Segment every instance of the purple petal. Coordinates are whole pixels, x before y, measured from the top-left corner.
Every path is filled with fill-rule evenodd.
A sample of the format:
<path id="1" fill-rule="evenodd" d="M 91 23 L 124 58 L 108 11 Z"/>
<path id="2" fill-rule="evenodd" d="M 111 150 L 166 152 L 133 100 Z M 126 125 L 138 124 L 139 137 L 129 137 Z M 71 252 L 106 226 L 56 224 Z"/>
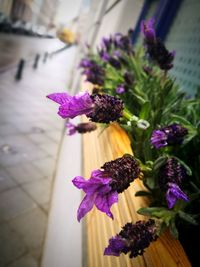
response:
<path id="1" fill-rule="evenodd" d="M 160 130 L 154 130 L 151 137 L 151 143 L 156 149 L 160 149 L 159 148 L 167 146 L 168 144 L 166 140 L 167 140 L 167 136 L 165 132 Z"/>
<path id="2" fill-rule="evenodd" d="M 67 133 L 69 136 L 70 134 L 70 136 L 75 134 L 76 132 L 76 126 L 70 122 L 67 122 L 66 125 L 67 131 L 68 129 Z"/>
<path id="3" fill-rule="evenodd" d="M 113 220 L 113 215 L 110 210 L 111 206 L 115 203 L 118 202 L 118 194 L 115 190 L 114 192 L 109 193 L 105 195 L 106 194 L 98 194 L 97 198 L 96 196 L 95 204 L 98 209 L 103 212 L 107 214 L 106 215 L 112 218 Z"/>
<path id="4" fill-rule="evenodd" d="M 60 106 L 58 114 L 63 118 L 71 118 L 71 119 L 79 115 L 87 114 L 90 112 L 91 112 L 93 104 L 92 100 L 88 92 L 82 92 L 74 96 L 70 96 L 66 102 L 66 103 Z"/>
<path id="5" fill-rule="evenodd" d="M 111 189 L 109 185 L 111 178 L 102 177 L 104 172 L 99 170 L 96 170 L 92 172 L 91 177 L 90 179 L 86 180 L 81 176 L 79 176 L 75 177 L 72 181 L 75 186 L 79 189 L 83 189 L 84 192 L 90 195 L 95 193 L 96 192 L 108 193 Z"/>
<path id="6" fill-rule="evenodd" d="M 52 93 L 54 94 L 47 95 L 47 99 L 48 98 L 59 104 L 64 104 L 68 102 L 71 97 L 71 96 L 66 93 Z"/>
<path id="7" fill-rule="evenodd" d="M 155 23 L 155 19 L 153 18 L 152 18 L 147 21 L 142 21 L 141 24 L 141 31 L 144 35 L 146 39 L 151 41 L 155 39 L 155 31 L 153 27 L 154 23 Z"/>
<path id="8" fill-rule="evenodd" d="M 183 192 L 177 184 L 173 183 L 168 183 L 169 188 L 168 189 L 166 193 L 166 198 L 168 206 L 170 209 L 173 208 L 173 207 L 178 199 L 181 199 L 185 201 L 189 201 L 189 199 L 187 195 Z"/>
<path id="9" fill-rule="evenodd" d="M 104 253 L 104 255 L 119 256 L 123 248 L 124 250 L 125 246 L 125 243 L 123 239 L 122 241 L 122 238 L 118 236 L 114 237 L 113 237 L 109 240 L 109 244 L 107 248 L 105 248 Z"/>
<path id="10" fill-rule="evenodd" d="M 86 181 L 82 176 L 76 176 L 72 181 L 74 185 L 75 186 L 79 189 L 83 189 L 86 183 L 87 183 L 87 179 Z"/>
<path id="11" fill-rule="evenodd" d="M 124 86 L 121 85 L 116 88 L 116 93 L 121 94 L 122 94 L 126 91 L 125 90 Z"/>
<path id="12" fill-rule="evenodd" d="M 80 222 L 80 221 L 93 207 L 96 197 L 95 193 L 94 195 L 86 195 L 82 201 L 78 209 L 77 216 L 78 221 Z"/>

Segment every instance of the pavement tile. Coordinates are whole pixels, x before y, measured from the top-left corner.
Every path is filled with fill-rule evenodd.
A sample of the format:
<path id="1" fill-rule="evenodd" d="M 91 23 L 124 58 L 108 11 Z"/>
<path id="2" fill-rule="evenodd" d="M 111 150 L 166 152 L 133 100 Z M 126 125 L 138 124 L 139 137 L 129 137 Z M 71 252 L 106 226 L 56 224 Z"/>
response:
<path id="1" fill-rule="evenodd" d="M 55 169 L 56 160 L 50 157 L 47 158 L 43 159 L 42 159 L 39 161 L 35 161 L 34 160 L 33 165 L 39 169 L 44 176 L 52 176 Z"/>
<path id="2" fill-rule="evenodd" d="M 31 140 L 36 144 L 42 144 L 48 141 L 49 142 L 53 140 L 45 134 L 32 133 L 27 135 L 30 140 Z"/>
<path id="3" fill-rule="evenodd" d="M 52 131 L 47 133 L 47 136 L 51 138 L 53 140 L 55 141 L 53 142 L 59 142 L 60 139 L 61 141 L 62 131 L 60 130 L 56 131 Z"/>
<path id="4" fill-rule="evenodd" d="M 3 124 L 2 126 L 1 124 L 0 131 L 1 136 L 5 136 L 9 135 L 18 134 L 19 132 L 18 130 L 14 125 L 10 124 Z"/>
<path id="5" fill-rule="evenodd" d="M 59 146 L 53 142 L 49 142 L 51 143 L 45 143 L 40 145 L 40 149 L 41 148 L 49 155 L 54 157 L 55 155 L 56 157 L 58 152 Z"/>
<path id="6" fill-rule="evenodd" d="M 44 204 L 50 200 L 51 186 L 50 182 L 46 179 L 42 179 L 26 184 L 22 185 L 23 189 L 39 204 Z"/>
<path id="7" fill-rule="evenodd" d="M 1 224 L 0 227 L 0 266 L 3 267 L 9 262 L 10 262 L 14 260 L 24 254 L 27 250 L 25 245 L 20 236 L 12 229 L 11 229 L 9 225 L 5 224 Z M 30 266 L 25 266 L 28 267 Z"/>
<path id="8" fill-rule="evenodd" d="M 40 208 L 35 208 L 17 217 L 11 221 L 9 222 L 9 226 L 18 234 L 19 234 L 26 245 L 29 248 L 30 252 L 34 253 L 36 249 L 40 247 L 43 243 L 44 239 L 47 220 L 47 217 L 43 211 L 42 212 Z"/>
<path id="9" fill-rule="evenodd" d="M 36 260 L 30 255 L 26 255 L 17 260 L 7 266 L 8 267 L 37 267 L 39 266 Z"/>
<path id="10" fill-rule="evenodd" d="M 23 213 L 24 212 L 29 210 L 35 207 L 36 205 L 33 200 L 29 197 L 28 197 L 26 193 L 25 193 L 19 188 L 18 187 L 2 192 L 0 195 L 0 222 L 4 220 L 7 220 L 15 217 Z"/>
<path id="11" fill-rule="evenodd" d="M 2 192 L 6 190 L 17 186 L 16 182 L 12 179 L 11 178 L 9 174 L 4 169 L 0 168 L 0 192 Z"/>
<path id="12" fill-rule="evenodd" d="M 11 166 L 7 168 L 7 171 L 15 181 L 19 184 L 20 184 L 33 181 L 40 179 L 44 177 L 43 173 L 31 163 L 25 163 L 27 164 L 22 163 L 24 164 L 20 164 L 13 166 Z"/>

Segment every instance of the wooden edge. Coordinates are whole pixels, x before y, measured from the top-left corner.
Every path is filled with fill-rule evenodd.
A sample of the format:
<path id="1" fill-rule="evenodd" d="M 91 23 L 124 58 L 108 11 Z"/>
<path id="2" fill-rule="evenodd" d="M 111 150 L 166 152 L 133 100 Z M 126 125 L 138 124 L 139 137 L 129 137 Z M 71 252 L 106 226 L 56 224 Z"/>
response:
<path id="1" fill-rule="evenodd" d="M 136 222 L 136 221 L 145 218 L 136 212 L 139 208 L 147 206 L 147 200 L 142 197 L 135 197 L 135 192 L 144 188 L 141 181 L 137 179 L 132 184 L 125 192 L 119 195 L 119 200 L 118 204 L 113 205 L 112 210 L 114 216 L 114 220 L 112 220 L 95 208 L 87 216 L 86 222 L 88 239 L 87 243 L 88 249 L 88 267 L 99 267 L 103 266 L 108 267 L 116 266 L 153 267 L 190 267 L 191 265 L 179 241 L 173 238 L 167 230 L 156 242 L 153 242 L 143 255 L 133 259 L 129 259 L 128 255 L 121 254 L 120 257 L 107 256 L 103 256 L 104 249 L 108 244 L 108 240 L 114 235 L 116 235 L 124 224 L 131 221 Z M 94 132 L 84 135 L 83 140 L 84 174 L 86 178 L 89 178 L 92 170 L 98 169 L 106 162 L 117 158 L 126 153 L 132 153 L 128 136 L 117 124 L 113 124 L 103 131 L 100 129 Z"/>

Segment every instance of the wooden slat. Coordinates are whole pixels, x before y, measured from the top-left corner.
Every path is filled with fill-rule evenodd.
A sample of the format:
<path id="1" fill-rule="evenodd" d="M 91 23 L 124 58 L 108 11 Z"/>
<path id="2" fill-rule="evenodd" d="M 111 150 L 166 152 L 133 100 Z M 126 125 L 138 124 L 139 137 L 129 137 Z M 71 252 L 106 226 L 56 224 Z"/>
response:
<path id="1" fill-rule="evenodd" d="M 119 232 L 124 224 L 131 221 L 135 222 L 140 219 L 144 219 L 144 217 L 137 214 L 136 210 L 147 205 L 145 198 L 135 197 L 135 192 L 142 189 L 142 183 L 137 178 L 125 192 L 119 195 L 119 200 L 118 204 L 113 205 L 112 210 L 114 216 L 114 220 L 112 220 L 95 208 L 86 216 L 87 233 L 88 237 L 87 241 L 88 255 L 88 267 L 118 267 L 122 266 L 133 267 L 189 267 L 191 265 L 186 256 L 182 247 L 178 241 L 172 238 L 168 231 L 167 231 L 155 242 L 147 249 L 143 256 L 131 259 L 126 255 L 120 255 L 120 257 L 108 256 L 103 256 L 104 249 L 108 244 L 108 240 Z M 115 159 L 121 156 L 125 153 L 132 153 L 128 136 L 118 125 L 114 124 L 101 133 L 101 129 L 92 133 L 83 136 L 84 175 L 89 178 L 92 170 L 100 168 L 105 162 Z"/>

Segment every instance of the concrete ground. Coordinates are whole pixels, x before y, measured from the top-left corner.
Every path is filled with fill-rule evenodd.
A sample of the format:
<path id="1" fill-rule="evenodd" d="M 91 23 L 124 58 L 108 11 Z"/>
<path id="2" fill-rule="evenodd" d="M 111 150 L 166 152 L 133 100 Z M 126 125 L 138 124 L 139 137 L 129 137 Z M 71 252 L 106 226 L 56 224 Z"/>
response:
<path id="1" fill-rule="evenodd" d="M 67 81 L 70 75 L 70 70 L 74 57 L 76 49 L 72 47 L 65 51 L 48 60 L 46 64 L 41 64 L 37 70 L 34 70 L 29 67 L 25 69 L 24 78 L 19 82 L 14 81 L 15 69 L 0 74 L 0 267 L 35 267 L 40 265 L 44 239 L 46 230 L 51 194 L 56 167 L 59 149 L 64 129 L 64 121 L 56 114 L 58 106 L 45 97 L 48 93 L 66 90 Z"/>

